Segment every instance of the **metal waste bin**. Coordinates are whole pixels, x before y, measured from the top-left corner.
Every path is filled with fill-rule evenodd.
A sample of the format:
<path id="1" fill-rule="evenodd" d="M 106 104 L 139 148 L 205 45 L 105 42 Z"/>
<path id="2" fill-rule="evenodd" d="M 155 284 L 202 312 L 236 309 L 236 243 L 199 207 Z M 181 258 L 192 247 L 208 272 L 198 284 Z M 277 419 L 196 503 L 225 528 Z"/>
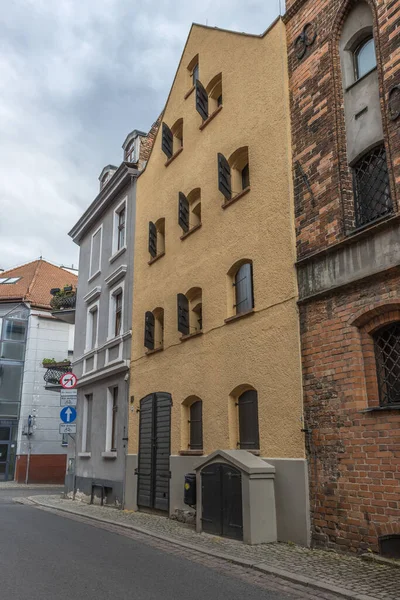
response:
<path id="1" fill-rule="evenodd" d="M 190 473 L 185 475 L 184 492 L 184 504 L 191 506 L 196 506 L 196 473 Z"/>

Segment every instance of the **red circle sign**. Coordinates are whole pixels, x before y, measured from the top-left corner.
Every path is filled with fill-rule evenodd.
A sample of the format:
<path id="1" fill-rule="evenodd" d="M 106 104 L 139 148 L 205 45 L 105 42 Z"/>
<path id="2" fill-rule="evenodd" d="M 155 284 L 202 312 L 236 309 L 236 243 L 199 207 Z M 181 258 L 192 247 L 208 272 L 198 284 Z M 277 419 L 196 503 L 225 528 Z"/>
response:
<path id="1" fill-rule="evenodd" d="M 61 386 L 65 389 L 72 389 L 76 387 L 77 383 L 77 379 L 76 375 L 70 372 L 66 373 L 64 373 L 61 378 L 60 381 Z"/>

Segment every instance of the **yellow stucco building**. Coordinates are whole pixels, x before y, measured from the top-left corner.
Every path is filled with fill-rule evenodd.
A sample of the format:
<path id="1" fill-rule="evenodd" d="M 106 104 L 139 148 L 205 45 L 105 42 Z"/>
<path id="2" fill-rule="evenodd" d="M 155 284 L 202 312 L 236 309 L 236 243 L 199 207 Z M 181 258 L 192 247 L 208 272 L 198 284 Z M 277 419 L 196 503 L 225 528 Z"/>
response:
<path id="1" fill-rule="evenodd" d="M 295 264 L 294 218 L 291 177 L 290 127 L 285 30 L 280 18 L 261 36 L 241 34 L 193 24 L 167 102 L 149 161 L 137 184 L 135 255 L 129 434 L 125 503 L 126 508 L 152 508 L 173 513 L 183 508 L 183 478 L 201 458 L 218 449 L 243 449 L 259 456 L 275 467 L 275 492 L 278 538 L 306 543 L 308 531 L 307 472 L 304 456 L 300 352 Z"/>

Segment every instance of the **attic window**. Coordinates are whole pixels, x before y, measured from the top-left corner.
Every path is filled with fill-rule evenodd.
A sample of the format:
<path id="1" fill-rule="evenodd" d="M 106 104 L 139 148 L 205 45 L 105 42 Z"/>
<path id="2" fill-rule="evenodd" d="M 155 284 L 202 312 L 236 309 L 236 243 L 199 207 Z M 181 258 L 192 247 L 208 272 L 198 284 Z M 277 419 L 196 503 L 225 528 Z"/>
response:
<path id="1" fill-rule="evenodd" d="M 125 151 L 125 161 L 131 163 L 132 163 L 136 162 L 135 141 L 137 140 L 133 139 L 128 145 Z"/>
<path id="2" fill-rule="evenodd" d="M 101 181 L 101 188 L 102 190 L 110 179 L 112 175 L 111 171 L 108 171 L 103 177 Z"/>
<path id="3" fill-rule="evenodd" d="M 220 73 L 211 80 L 206 89 L 209 99 L 210 115 L 220 106 L 222 106 L 222 73 Z"/>
<path id="4" fill-rule="evenodd" d="M 0 284 L 13 284 L 20 280 L 22 278 L 20 277 L 10 277 L 8 278 L 0 278 Z"/>

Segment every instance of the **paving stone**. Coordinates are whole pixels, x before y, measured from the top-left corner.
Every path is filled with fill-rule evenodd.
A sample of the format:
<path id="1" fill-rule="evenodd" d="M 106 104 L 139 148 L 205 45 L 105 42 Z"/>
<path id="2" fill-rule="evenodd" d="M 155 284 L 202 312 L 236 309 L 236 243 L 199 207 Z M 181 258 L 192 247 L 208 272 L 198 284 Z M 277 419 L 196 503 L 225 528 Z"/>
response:
<path id="1" fill-rule="evenodd" d="M 250 546 L 238 541 L 214 536 L 203 533 L 198 535 L 192 527 L 165 517 L 141 512 L 123 511 L 107 507 L 93 506 L 81 502 L 58 498 L 57 496 L 35 496 L 32 500 L 51 508 L 65 510 L 78 515 L 100 519 L 104 521 L 137 528 L 152 535 L 164 536 L 173 542 L 188 544 L 195 550 L 231 557 L 236 561 L 244 561 L 247 567 L 261 564 L 278 572 L 285 572 L 310 585 L 317 584 L 325 587 L 327 593 L 339 590 L 347 592 L 349 598 L 360 600 L 400 600 L 400 569 L 392 566 L 363 561 L 353 556 L 320 550 L 312 550 L 291 544 L 278 543 Z M 317 588 L 308 590 L 318 598 L 325 598 Z M 251 577 L 257 582 L 257 577 L 254 569 L 249 569 Z"/>

